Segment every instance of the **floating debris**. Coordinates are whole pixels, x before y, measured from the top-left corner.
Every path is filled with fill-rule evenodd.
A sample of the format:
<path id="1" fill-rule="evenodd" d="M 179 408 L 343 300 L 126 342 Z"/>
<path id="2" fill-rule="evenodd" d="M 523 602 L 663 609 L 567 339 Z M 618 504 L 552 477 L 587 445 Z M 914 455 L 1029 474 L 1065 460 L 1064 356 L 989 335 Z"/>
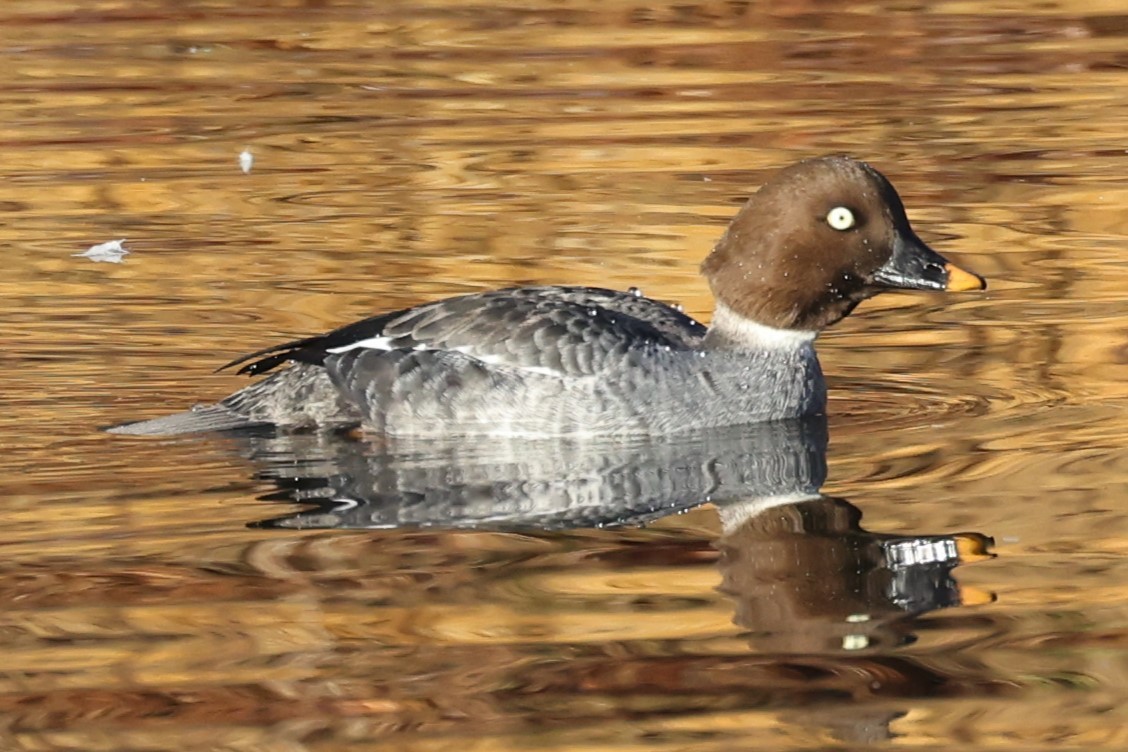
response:
<path id="1" fill-rule="evenodd" d="M 85 253 L 72 254 L 73 257 L 84 257 L 96 262 L 121 263 L 124 256 L 130 253 L 124 246 L 125 239 L 105 242 L 91 246 Z"/>
<path id="2" fill-rule="evenodd" d="M 253 167 L 254 157 L 250 150 L 245 148 L 239 155 L 238 158 L 239 166 L 244 174 L 248 174 Z"/>

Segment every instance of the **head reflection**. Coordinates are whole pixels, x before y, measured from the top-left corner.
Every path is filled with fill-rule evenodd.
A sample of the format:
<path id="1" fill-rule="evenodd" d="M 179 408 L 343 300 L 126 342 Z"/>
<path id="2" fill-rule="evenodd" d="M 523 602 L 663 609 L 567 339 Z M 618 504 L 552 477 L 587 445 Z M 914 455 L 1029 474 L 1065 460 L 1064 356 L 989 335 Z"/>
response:
<path id="1" fill-rule="evenodd" d="M 716 544 L 721 553 L 722 591 L 735 600 L 735 622 L 748 630 L 755 648 L 776 653 L 820 653 L 872 651 L 913 642 L 911 616 L 942 608 L 991 600 L 989 595 L 961 589 L 951 573 L 957 565 L 987 557 L 990 540 L 979 534 L 902 536 L 875 534 L 860 528 L 861 510 L 844 500 L 815 495 L 806 499 L 768 500 L 743 500 L 719 506 L 723 534 Z"/>

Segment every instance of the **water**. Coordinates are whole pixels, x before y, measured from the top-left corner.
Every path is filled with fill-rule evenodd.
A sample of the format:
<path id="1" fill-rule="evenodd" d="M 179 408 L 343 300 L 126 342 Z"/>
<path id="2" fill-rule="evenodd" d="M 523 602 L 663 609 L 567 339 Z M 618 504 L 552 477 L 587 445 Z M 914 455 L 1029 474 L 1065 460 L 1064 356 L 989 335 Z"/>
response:
<path id="1" fill-rule="evenodd" d="M 1124 749 L 1128 744 L 1124 490 L 1128 361 L 1122 321 L 1128 161 L 1124 15 L 1095 4 L 773 4 L 526 3 L 518 8 L 456 3 L 70 3 L 25 0 L 0 7 L 0 139 L 5 367 L 1 371 L 5 535 L 0 551 L 0 747 L 37 750 L 590 749 Z M 446 295 L 529 281 L 635 287 L 706 317 L 711 303 L 696 267 L 740 202 L 776 166 L 835 150 L 869 159 L 894 180 L 922 237 L 992 282 L 987 295 L 889 295 L 870 302 L 819 341 L 833 393 L 821 495 L 818 441 L 789 456 L 809 458 L 773 477 L 802 491 L 788 504 L 768 505 L 762 477 L 707 505 L 696 476 L 661 474 L 709 456 L 748 456 L 748 436 L 698 445 L 524 456 L 458 454 L 457 468 L 476 483 L 450 484 L 450 453 L 388 460 L 360 487 L 372 461 L 326 446 L 283 446 L 260 439 L 131 441 L 98 433 L 97 426 L 168 411 L 231 392 L 242 380 L 210 371 L 239 353 L 380 310 Z M 389 507 L 389 476 L 415 488 L 474 490 L 453 499 L 466 531 L 425 524 L 428 505 Z M 294 506 L 325 489 L 384 490 L 383 505 Z M 118 266 L 71 256 L 120 237 L 133 252 Z M 402 510 L 409 526 L 349 530 L 366 510 Z M 501 496 L 510 519 L 483 519 Z M 513 485 L 534 468 L 542 486 Z"/>

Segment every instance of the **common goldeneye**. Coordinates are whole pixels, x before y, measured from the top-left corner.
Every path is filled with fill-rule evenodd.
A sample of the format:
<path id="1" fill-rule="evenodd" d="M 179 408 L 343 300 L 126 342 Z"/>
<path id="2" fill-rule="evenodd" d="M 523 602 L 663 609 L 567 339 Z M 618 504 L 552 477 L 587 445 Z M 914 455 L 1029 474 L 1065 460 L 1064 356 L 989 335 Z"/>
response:
<path id="1" fill-rule="evenodd" d="M 968 291 L 986 288 L 983 278 L 955 266 L 924 244 L 911 229 L 901 199 L 885 177 L 866 163 L 837 155 L 803 161 L 780 171 L 745 203 L 701 267 L 717 302 L 709 328 L 669 305 L 628 292 L 586 287 L 522 287 L 454 297 L 368 318 L 323 334 L 270 347 L 232 361 L 240 374 L 259 375 L 289 363 L 288 367 L 216 403 L 169 416 L 111 427 L 112 433 L 150 435 L 213 431 L 265 424 L 288 428 L 355 428 L 390 436 L 515 435 L 655 435 L 819 414 L 826 408 L 826 387 L 813 344 L 818 332 L 848 315 L 863 300 L 887 289 Z"/>

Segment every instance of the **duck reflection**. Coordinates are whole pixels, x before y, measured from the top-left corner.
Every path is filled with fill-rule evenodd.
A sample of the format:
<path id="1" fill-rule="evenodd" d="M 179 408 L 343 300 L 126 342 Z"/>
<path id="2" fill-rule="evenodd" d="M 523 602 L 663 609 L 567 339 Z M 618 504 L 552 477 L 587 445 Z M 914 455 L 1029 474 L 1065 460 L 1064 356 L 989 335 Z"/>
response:
<path id="1" fill-rule="evenodd" d="M 861 513 L 852 503 L 818 493 L 826 477 L 826 418 L 812 418 L 681 437 L 617 442 L 590 440 L 373 443 L 324 434 L 246 436 L 245 451 L 262 469 L 260 476 L 279 487 L 264 500 L 313 505 L 305 510 L 254 524 L 259 527 L 299 529 L 465 529 L 498 531 L 549 530 L 640 525 L 711 502 L 718 511 L 722 533 L 717 543 L 723 592 L 736 602 L 736 623 L 746 629 L 755 648 L 775 653 L 818 653 L 875 650 L 911 642 L 912 615 L 991 597 L 961 590 L 951 573 L 958 564 L 989 557 L 990 539 L 977 533 L 903 536 L 871 533 L 860 527 Z"/>
<path id="2" fill-rule="evenodd" d="M 265 528 L 402 529 L 551 530 L 639 525 L 710 502 L 722 503 L 747 498 L 804 498 L 816 495 L 826 476 L 827 423 L 823 419 L 788 421 L 671 439 L 642 439 L 618 442 L 601 439 L 520 440 L 370 443 L 322 434 L 273 435 L 249 438 L 249 456 L 264 469 L 259 476 L 276 484 L 280 490 L 264 499 L 315 504 L 314 509 L 258 523 Z"/>
<path id="3" fill-rule="evenodd" d="M 892 723 L 905 709 L 885 704 L 888 699 L 998 691 L 985 668 L 895 649 L 913 641 L 918 616 L 925 612 L 990 599 L 958 585 L 951 572 L 957 565 L 989 556 L 990 539 L 975 533 L 898 536 L 864 531 L 859 509 L 847 501 L 819 494 L 826 475 L 827 425 L 822 418 L 760 425 L 676 439 L 625 442 L 496 440 L 449 444 L 394 442 L 380 444 L 318 434 L 248 436 L 239 446 L 278 490 L 263 499 L 306 505 L 307 509 L 255 523 L 256 527 L 294 529 L 439 529 L 529 531 L 642 525 L 710 502 L 718 513 L 720 533 L 710 549 L 696 540 L 686 542 L 691 568 L 713 559 L 721 571 L 720 591 L 735 603 L 735 618 L 752 650 L 740 656 L 619 654 L 617 660 L 570 661 L 542 669 L 535 682 L 565 697 L 596 691 L 606 699 L 667 690 L 672 698 L 703 697 L 733 692 L 781 709 L 780 718 L 850 743 L 866 743 L 893 738 Z M 639 550 L 633 547 L 601 558 L 604 565 L 637 567 Z"/>

